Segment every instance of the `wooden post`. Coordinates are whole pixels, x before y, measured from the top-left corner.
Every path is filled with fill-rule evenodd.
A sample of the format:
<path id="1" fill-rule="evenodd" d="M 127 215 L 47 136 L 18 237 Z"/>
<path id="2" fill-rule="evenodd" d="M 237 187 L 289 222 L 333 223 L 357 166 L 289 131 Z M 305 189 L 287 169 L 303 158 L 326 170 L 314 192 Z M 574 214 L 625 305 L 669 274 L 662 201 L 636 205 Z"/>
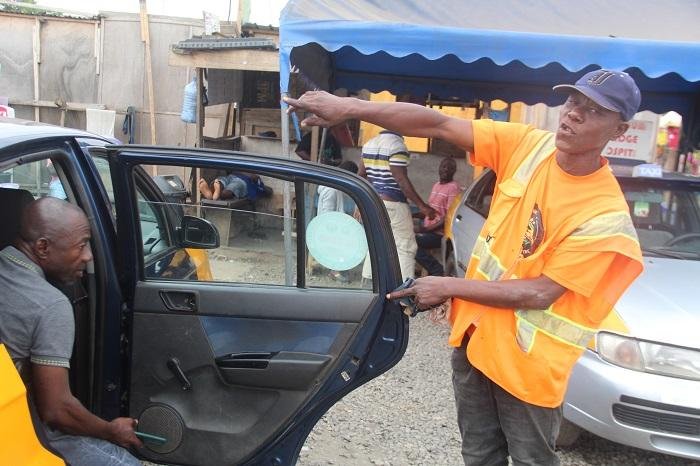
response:
<path id="1" fill-rule="evenodd" d="M 236 26 L 237 34 L 238 38 L 242 36 L 242 28 L 244 20 L 246 20 L 246 13 L 248 5 L 246 4 L 248 0 L 238 0 L 238 6 Z"/>
<path id="2" fill-rule="evenodd" d="M 229 136 L 229 129 L 232 110 L 232 103 L 229 102 L 227 106 L 225 120 L 223 132 L 223 137 L 225 138 Z"/>
<path id="3" fill-rule="evenodd" d="M 295 267 L 295 262 L 296 252 L 293 248 L 292 239 L 292 217 L 291 206 L 292 202 L 291 187 L 292 183 L 288 181 L 283 181 L 283 224 L 284 240 L 285 262 L 285 286 L 292 286 Z M 280 113 L 281 119 L 282 156 L 291 159 L 291 153 L 289 145 L 289 116 L 283 107 Z"/>
<path id="4" fill-rule="evenodd" d="M 203 68 L 196 68 L 197 89 L 196 110 L 196 131 L 197 147 L 202 148 L 203 146 L 203 130 L 205 114 L 205 111 L 203 103 L 204 89 L 204 72 Z M 201 198 L 201 194 L 198 188 L 198 182 L 201 176 L 201 168 L 196 168 L 192 187 L 198 211 L 197 214 L 199 217 L 199 209 Z"/>
<path id="5" fill-rule="evenodd" d="M 34 96 L 34 100 L 38 101 L 40 97 L 39 78 L 39 67 L 41 60 L 41 41 L 40 37 L 41 29 L 41 23 L 39 18 L 35 18 L 35 23 L 33 31 L 33 74 Z M 34 107 L 35 119 L 36 123 L 40 121 L 40 107 Z"/>
<path id="6" fill-rule="evenodd" d="M 151 52 L 150 46 L 149 23 L 147 9 L 146 0 L 139 0 L 140 8 L 141 32 L 141 38 L 144 43 L 145 57 L 145 63 L 149 102 L 151 140 L 151 144 L 156 145 L 155 106 L 154 101 L 154 90 L 152 73 Z"/>
<path id="7" fill-rule="evenodd" d="M 327 143 L 328 133 L 329 129 L 324 127 L 322 130 L 320 139 L 319 148 L 319 157 L 318 157 L 320 162 L 323 163 L 323 157 L 322 159 L 323 152 L 325 149 Z"/>
<path id="8" fill-rule="evenodd" d="M 94 24 L 94 47 L 95 67 L 95 73 L 98 77 L 101 73 L 100 66 L 101 68 L 101 52 L 102 54 L 101 45 L 101 34 L 100 23 L 96 22 Z"/>
<path id="9" fill-rule="evenodd" d="M 319 158 L 319 128 L 318 126 L 313 126 L 311 132 L 310 162 L 316 163 Z"/>
<path id="10" fill-rule="evenodd" d="M 204 89 L 204 85 L 203 81 L 204 77 L 204 72 L 203 68 L 196 68 L 197 84 L 196 116 L 196 131 L 197 147 L 203 147 L 203 129 L 205 117 L 205 111 L 203 103 Z"/>
<path id="11" fill-rule="evenodd" d="M 98 101 L 102 101 L 103 90 L 104 74 L 102 71 L 102 63 L 104 55 L 104 41 L 105 21 L 102 17 L 98 26 L 100 31 L 98 48 L 99 52 L 99 56 L 97 60 L 97 70 L 99 71 L 98 75 Z"/>

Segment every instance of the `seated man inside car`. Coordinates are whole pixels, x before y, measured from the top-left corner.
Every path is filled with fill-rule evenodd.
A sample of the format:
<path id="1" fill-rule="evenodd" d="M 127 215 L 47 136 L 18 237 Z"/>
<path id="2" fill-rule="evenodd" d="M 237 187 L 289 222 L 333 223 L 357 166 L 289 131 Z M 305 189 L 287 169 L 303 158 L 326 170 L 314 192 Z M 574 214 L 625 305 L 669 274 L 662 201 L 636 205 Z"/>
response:
<path id="1" fill-rule="evenodd" d="M 34 428 L 44 430 L 50 447 L 72 465 L 140 465 L 141 463 L 124 449 L 143 445 L 135 434 L 136 419 L 120 417 L 108 422 L 92 414 L 70 392 L 68 368 L 74 343 L 74 315 L 68 298 L 48 282 L 69 284 L 80 279 L 86 266 L 92 259 L 90 244 L 90 227 L 87 217 L 80 208 L 60 199 L 47 197 L 31 202 L 23 212 L 19 233 L 13 245 L 3 249 L 0 253 L 0 339 L 6 346 L 27 388 L 31 401 L 35 406 L 42 423 Z"/>

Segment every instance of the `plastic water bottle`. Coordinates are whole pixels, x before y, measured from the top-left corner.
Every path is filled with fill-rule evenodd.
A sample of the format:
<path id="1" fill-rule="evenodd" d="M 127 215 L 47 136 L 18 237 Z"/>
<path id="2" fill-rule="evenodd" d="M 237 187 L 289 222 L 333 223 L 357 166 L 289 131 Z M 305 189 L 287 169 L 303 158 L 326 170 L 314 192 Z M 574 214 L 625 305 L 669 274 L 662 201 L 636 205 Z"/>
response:
<path id="1" fill-rule="evenodd" d="M 191 82 L 186 85 L 184 89 L 184 95 L 181 113 L 181 120 L 187 123 L 196 123 L 196 117 L 197 83 L 196 78 L 193 78 Z"/>

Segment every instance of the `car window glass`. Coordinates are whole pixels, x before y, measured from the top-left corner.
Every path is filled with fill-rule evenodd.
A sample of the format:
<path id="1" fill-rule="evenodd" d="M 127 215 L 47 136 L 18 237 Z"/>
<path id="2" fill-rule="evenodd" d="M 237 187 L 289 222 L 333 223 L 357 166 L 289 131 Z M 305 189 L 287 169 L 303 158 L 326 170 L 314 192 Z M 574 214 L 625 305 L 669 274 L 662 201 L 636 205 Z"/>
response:
<path id="1" fill-rule="evenodd" d="M 149 278 L 328 288 L 372 288 L 371 267 L 367 266 L 363 280 L 362 270 L 367 254 L 367 237 L 362 223 L 354 218 L 355 204 L 349 195 L 332 187 L 300 182 L 294 183 L 272 176 L 254 173 L 186 167 L 157 167 L 157 176 L 148 175 L 161 200 L 155 203 L 152 198 L 145 202 L 153 209 L 157 205 L 163 207 L 162 216 L 155 215 L 155 219 L 164 219 L 163 229 L 174 242 L 166 249 L 155 250 L 149 257 L 144 241 L 144 277 Z M 186 229 L 179 226 L 193 217 L 204 220 L 208 226 L 199 226 L 204 230 L 212 227 L 219 236 L 219 247 L 182 242 Z M 285 216 L 284 189 L 290 191 L 289 215 Z M 139 200 L 141 223 L 146 212 Z M 303 270 L 303 277 L 297 276 Z"/>
<path id="2" fill-rule="evenodd" d="M 622 187 L 642 249 L 666 248 L 671 250 L 700 253 L 700 202 L 699 189 L 694 188 L 690 185 L 673 187 L 648 185 L 643 179 L 632 182 L 623 181 Z"/>
<path id="3" fill-rule="evenodd" d="M 170 207 L 159 202 L 151 200 L 147 200 L 143 193 L 137 188 L 137 201 L 140 227 L 144 258 L 146 262 L 160 253 L 167 250 L 172 244 L 169 234 L 173 232 L 168 229 L 167 213 L 166 209 Z"/>
<path id="4" fill-rule="evenodd" d="M 494 172 L 488 171 L 479 179 L 469 193 L 465 201 L 465 205 L 479 213 L 485 217 L 488 215 L 495 185 L 496 176 Z"/>
<path id="5" fill-rule="evenodd" d="M 306 240 L 307 262 L 305 267 L 307 286 L 329 288 L 371 288 L 372 272 L 369 256 L 367 252 L 367 238 L 360 215 L 352 198 L 349 194 L 339 189 L 324 185 L 308 184 L 306 190 L 307 219 Z"/>
<path id="6" fill-rule="evenodd" d="M 59 175 L 60 167 L 56 167 L 50 158 L 45 159 L 19 165 L 9 168 L 0 172 L 0 187 L 23 189 L 28 191 L 36 198 L 49 196 L 67 200 L 66 190 L 64 184 L 61 180 Z"/>
<path id="7" fill-rule="evenodd" d="M 114 202 L 114 193 L 109 164 L 106 158 L 98 156 L 92 156 L 92 160 L 97 170 L 109 201 L 109 208 L 112 214 L 113 218 L 116 218 L 116 212 Z"/>

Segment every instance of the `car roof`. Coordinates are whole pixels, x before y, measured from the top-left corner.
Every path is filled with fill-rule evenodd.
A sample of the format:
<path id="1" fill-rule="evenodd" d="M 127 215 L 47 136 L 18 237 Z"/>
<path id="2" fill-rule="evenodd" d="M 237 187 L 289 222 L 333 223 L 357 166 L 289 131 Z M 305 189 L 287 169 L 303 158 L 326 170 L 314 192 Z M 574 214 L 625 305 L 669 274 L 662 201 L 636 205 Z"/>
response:
<path id="1" fill-rule="evenodd" d="M 18 143 L 55 137 L 61 138 L 66 137 L 87 137 L 108 140 L 101 136 L 96 135 L 80 130 L 14 118 L 0 117 L 0 150 Z"/>

